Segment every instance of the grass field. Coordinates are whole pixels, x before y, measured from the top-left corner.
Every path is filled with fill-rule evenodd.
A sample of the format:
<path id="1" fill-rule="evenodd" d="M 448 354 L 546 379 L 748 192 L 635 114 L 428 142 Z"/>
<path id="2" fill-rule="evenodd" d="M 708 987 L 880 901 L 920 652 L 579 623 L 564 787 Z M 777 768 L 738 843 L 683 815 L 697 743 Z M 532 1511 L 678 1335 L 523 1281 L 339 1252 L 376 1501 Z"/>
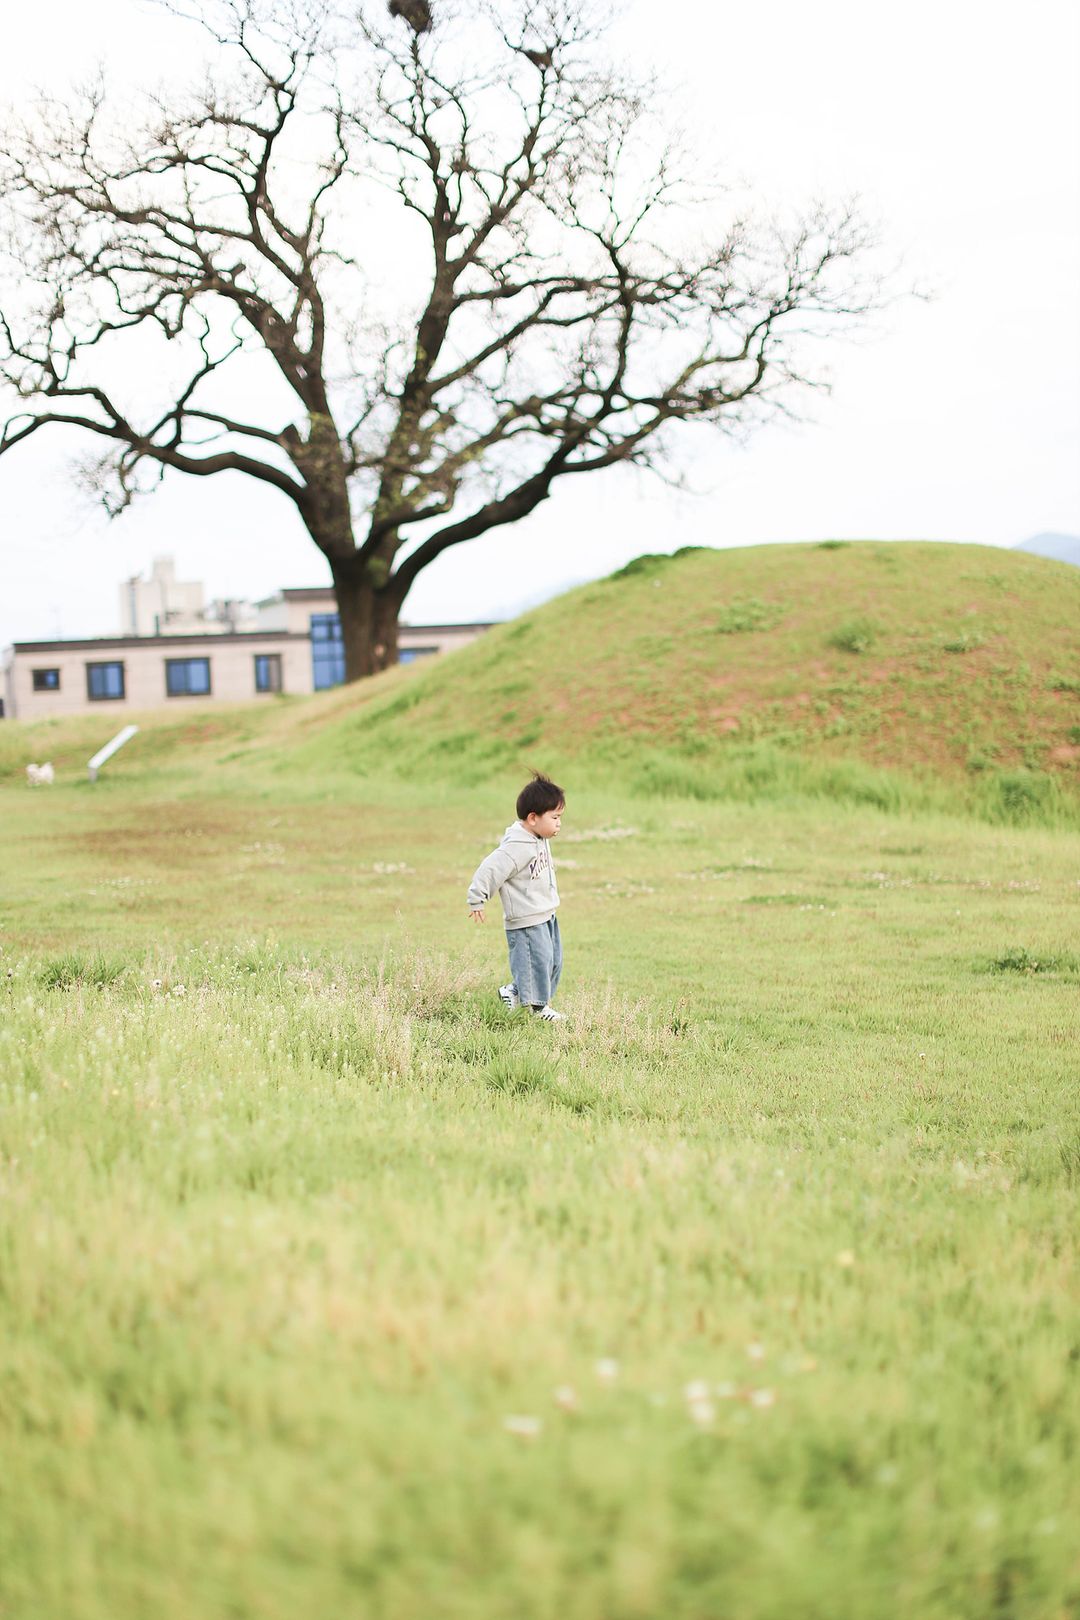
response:
<path id="1" fill-rule="evenodd" d="M 434 1620 L 1069 1620 L 1080 1612 L 1080 1339 L 1076 1261 L 1080 1214 L 1080 860 L 1070 805 L 1020 803 L 1014 821 L 964 813 L 966 780 L 937 804 L 929 780 L 875 778 L 865 757 L 839 785 L 892 781 L 886 806 L 828 794 L 820 763 L 733 796 L 660 790 L 648 745 L 615 768 L 550 738 L 570 799 L 557 857 L 567 952 L 563 1027 L 538 1027 L 504 1015 L 493 994 L 505 971 L 502 929 L 465 922 L 467 877 L 510 819 L 518 765 L 484 765 L 476 735 L 432 770 L 443 669 L 480 679 L 470 660 L 302 703 L 154 719 L 92 788 L 75 769 L 100 739 L 97 717 L 0 734 L 0 895 L 0 1615 L 5 1620 Z M 376 771 L 357 718 L 398 703 L 397 743 Z M 28 790 L 17 764 L 50 755 L 62 766 L 55 789 Z"/>

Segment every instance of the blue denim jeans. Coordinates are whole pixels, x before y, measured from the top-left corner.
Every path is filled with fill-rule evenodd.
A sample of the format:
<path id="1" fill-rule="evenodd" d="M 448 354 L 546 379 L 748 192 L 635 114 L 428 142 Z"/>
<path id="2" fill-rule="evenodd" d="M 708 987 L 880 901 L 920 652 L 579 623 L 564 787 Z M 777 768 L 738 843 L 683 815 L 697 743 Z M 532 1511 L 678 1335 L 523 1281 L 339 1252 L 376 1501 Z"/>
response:
<path id="1" fill-rule="evenodd" d="M 557 918 L 553 917 L 544 923 L 524 928 L 507 930 L 507 938 L 511 977 L 522 1005 L 542 1006 L 554 999 L 562 969 L 562 948 Z"/>

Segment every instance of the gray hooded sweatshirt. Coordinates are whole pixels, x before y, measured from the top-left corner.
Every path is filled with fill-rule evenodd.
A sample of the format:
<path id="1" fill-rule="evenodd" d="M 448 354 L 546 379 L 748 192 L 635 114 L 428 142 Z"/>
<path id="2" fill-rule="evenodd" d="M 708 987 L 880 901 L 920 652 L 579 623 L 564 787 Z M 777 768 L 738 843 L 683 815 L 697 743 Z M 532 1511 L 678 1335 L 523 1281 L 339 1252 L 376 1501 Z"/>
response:
<path id="1" fill-rule="evenodd" d="M 468 889 L 468 905 L 470 910 L 480 909 L 498 891 L 502 902 L 505 926 L 508 931 L 537 925 L 549 921 L 560 903 L 548 840 L 537 837 L 522 822 L 518 821 L 508 827 L 499 846 L 481 862 Z"/>

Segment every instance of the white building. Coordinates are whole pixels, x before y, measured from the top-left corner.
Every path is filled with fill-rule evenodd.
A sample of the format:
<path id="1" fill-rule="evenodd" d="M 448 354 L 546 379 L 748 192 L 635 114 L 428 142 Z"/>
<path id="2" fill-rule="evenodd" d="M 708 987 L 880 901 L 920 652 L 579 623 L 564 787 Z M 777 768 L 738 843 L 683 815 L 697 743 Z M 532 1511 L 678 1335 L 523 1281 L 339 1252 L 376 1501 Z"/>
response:
<path id="1" fill-rule="evenodd" d="M 150 581 L 133 580 L 121 587 L 125 632 L 117 637 L 16 643 L 4 652 L 4 698 L 0 715 L 25 720 L 87 712 L 107 703 L 115 712 L 154 708 L 174 702 L 235 702 L 281 693 L 304 694 L 343 683 L 344 652 L 335 597 L 330 587 L 287 589 L 260 603 L 215 604 L 204 610 L 202 585 L 179 584 L 169 559 L 157 559 Z M 464 645 L 490 627 L 487 623 L 400 627 L 399 656 L 404 663 Z M 155 625 L 148 633 L 130 629 L 132 625 Z"/>
<path id="2" fill-rule="evenodd" d="M 201 583 L 182 583 L 176 580 L 174 560 L 170 557 L 155 558 L 148 581 L 136 576 L 124 582 L 120 589 L 120 636 L 139 637 L 171 633 L 200 632 L 204 621 L 204 591 Z"/>
<path id="3" fill-rule="evenodd" d="M 201 582 L 182 582 L 177 580 L 174 559 L 165 556 L 155 558 L 149 580 L 135 575 L 120 586 L 120 635 L 126 637 L 183 634 L 222 633 L 256 628 L 258 616 L 255 605 L 247 601 L 225 600 L 204 604 L 204 588 Z"/>

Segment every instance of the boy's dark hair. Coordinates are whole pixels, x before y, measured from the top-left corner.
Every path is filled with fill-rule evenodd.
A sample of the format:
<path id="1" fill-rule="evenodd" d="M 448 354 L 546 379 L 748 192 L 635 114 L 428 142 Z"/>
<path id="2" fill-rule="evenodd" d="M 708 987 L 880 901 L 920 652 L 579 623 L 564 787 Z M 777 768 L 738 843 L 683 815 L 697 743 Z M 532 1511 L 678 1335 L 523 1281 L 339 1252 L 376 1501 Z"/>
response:
<path id="1" fill-rule="evenodd" d="M 516 812 L 519 819 L 524 821 L 531 812 L 540 815 L 565 805 L 565 796 L 562 789 L 551 780 L 536 772 L 533 778 L 519 794 L 516 803 Z"/>

